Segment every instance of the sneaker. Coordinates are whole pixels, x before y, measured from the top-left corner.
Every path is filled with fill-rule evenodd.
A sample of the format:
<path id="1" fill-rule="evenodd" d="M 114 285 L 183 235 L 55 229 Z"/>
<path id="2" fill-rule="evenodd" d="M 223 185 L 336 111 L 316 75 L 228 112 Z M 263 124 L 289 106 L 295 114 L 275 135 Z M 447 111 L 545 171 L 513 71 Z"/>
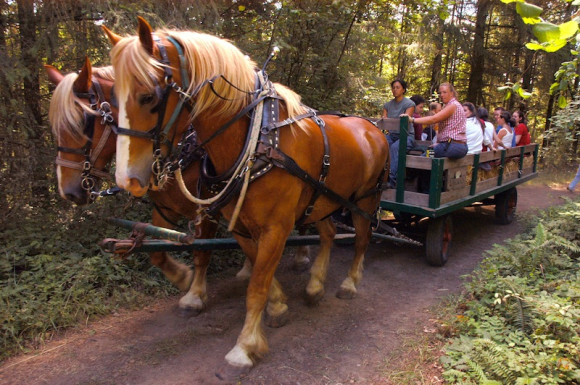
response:
<path id="1" fill-rule="evenodd" d="M 568 185 L 566 188 L 569 192 L 573 192 L 573 191 Z"/>

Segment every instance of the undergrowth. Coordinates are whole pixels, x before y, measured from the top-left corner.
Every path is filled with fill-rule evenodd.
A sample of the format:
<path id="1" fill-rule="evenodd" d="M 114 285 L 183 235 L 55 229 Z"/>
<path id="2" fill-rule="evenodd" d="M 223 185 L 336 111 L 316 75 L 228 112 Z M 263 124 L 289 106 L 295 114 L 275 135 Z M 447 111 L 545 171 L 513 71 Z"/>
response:
<path id="1" fill-rule="evenodd" d="M 22 208 L 18 216 L 0 223 L 0 244 L 5 245 L 0 259 L 0 361 L 16 353 L 39 347 L 61 330 L 86 322 L 96 315 L 110 314 L 119 308 L 135 308 L 150 302 L 151 297 L 161 297 L 178 293 L 157 267 L 151 266 L 148 254 L 136 253 L 123 260 L 102 252 L 97 244 L 105 237 L 126 239 L 130 230 L 116 228 L 106 223 L 105 217 L 116 216 L 136 221 L 150 222 L 150 205 L 138 202 L 129 209 L 125 209 L 126 198 L 118 197 L 98 202 L 82 208 L 71 206 L 56 200 L 50 205 Z M 216 272 L 232 265 L 231 258 L 213 258 L 209 271 Z M 189 253 L 171 254 L 191 266 Z M 232 253 L 238 264 L 241 257 L 236 253 Z"/>
<path id="2" fill-rule="evenodd" d="M 494 247 L 479 266 L 469 277 L 464 296 L 455 310 L 455 317 L 448 321 L 454 334 L 441 361 L 445 368 L 444 377 L 448 384 L 580 384 L 580 202 L 570 202 L 565 205 L 549 209 L 533 219 L 524 234 Z"/>

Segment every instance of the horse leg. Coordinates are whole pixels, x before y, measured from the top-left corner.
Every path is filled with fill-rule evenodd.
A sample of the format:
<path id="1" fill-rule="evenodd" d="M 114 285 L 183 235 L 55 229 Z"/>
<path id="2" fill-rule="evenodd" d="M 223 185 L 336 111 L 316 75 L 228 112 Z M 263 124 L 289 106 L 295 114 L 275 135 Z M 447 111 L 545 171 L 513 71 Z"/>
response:
<path id="1" fill-rule="evenodd" d="M 264 321 L 267 326 L 274 328 L 283 327 L 288 321 L 288 307 L 286 303 L 287 299 L 286 295 L 283 293 L 282 288 L 278 281 L 274 277 L 270 288 Z M 249 267 L 249 276 L 251 276 L 252 270 L 252 262 L 257 254 L 257 245 L 253 240 L 241 237 L 236 237 L 236 238 L 246 257 L 244 268 L 248 265 Z M 243 269 L 235 276 L 238 278 Z"/>
<path id="2" fill-rule="evenodd" d="M 236 278 L 242 281 L 248 280 L 250 277 L 252 273 L 252 264 L 250 259 L 246 256 L 243 267 L 240 269 L 236 275 Z"/>
<path id="3" fill-rule="evenodd" d="M 354 298 L 357 292 L 356 287 L 362 278 L 364 256 L 371 238 L 371 230 L 370 221 L 359 215 L 353 213 L 352 217 L 355 230 L 355 256 L 349 270 L 348 275 L 342 283 L 336 295 L 338 298 L 345 299 L 350 299 Z M 373 210 L 365 209 L 365 205 L 363 205 L 361 200 L 359 203 L 360 208 L 368 212 Z"/>
<path id="4" fill-rule="evenodd" d="M 211 251 L 198 251 L 193 251 L 194 271 L 193 280 L 188 291 L 179 301 L 179 305 L 180 315 L 185 317 L 196 316 L 206 307 L 207 301 L 207 271 L 209 264 L 211 255 Z M 200 234 L 199 238 L 204 239 L 214 237 L 217 231 L 217 224 L 208 220 L 203 220 L 199 226 Z"/>
<path id="5" fill-rule="evenodd" d="M 182 291 L 186 291 L 190 286 L 191 280 L 192 282 L 193 273 L 190 268 L 186 265 L 173 259 L 167 252 L 152 252 L 150 255 L 150 260 L 152 264 L 160 268 L 169 281 Z M 152 224 L 156 226 L 171 229 L 175 227 L 160 215 L 157 210 L 154 210 L 152 217 Z M 172 221 L 175 218 L 171 218 Z"/>
<path id="6" fill-rule="evenodd" d="M 226 365 L 221 371 L 215 374 L 220 378 L 232 380 L 248 372 L 255 365 L 253 360 L 260 357 L 268 351 L 268 345 L 261 326 L 262 316 L 274 277 L 274 273 L 282 255 L 285 241 L 291 231 L 292 225 L 281 220 L 274 227 L 270 227 L 259 235 L 258 250 L 248 287 L 246 301 L 246 315 L 245 322 L 236 344 L 225 357 Z"/>
<path id="7" fill-rule="evenodd" d="M 304 245 L 298 246 L 295 250 L 293 266 L 292 267 L 294 271 L 298 272 L 302 272 L 307 270 L 310 263 L 310 250 L 309 246 Z M 306 231 L 306 227 L 301 227 L 297 230 L 301 236 L 305 235 Z"/>
<path id="8" fill-rule="evenodd" d="M 329 218 L 321 221 L 316 224 L 320 237 L 320 249 L 310 270 L 310 279 L 306 289 L 306 302 L 310 305 L 315 305 L 321 300 L 324 295 L 324 285 L 326 278 L 331 249 L 333 240 L 336 233 L 336 229 L 331 219 Z"/>

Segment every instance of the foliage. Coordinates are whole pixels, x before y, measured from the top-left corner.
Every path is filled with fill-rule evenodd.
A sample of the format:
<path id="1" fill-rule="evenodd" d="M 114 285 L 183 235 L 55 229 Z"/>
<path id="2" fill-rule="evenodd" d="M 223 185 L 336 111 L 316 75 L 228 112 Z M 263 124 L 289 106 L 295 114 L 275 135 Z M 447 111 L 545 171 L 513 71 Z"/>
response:
<path id="1" fill-rule="evenodd" d="M 556 113 L 552 118 L 552 123 L 549 130 L 545 134 L 544 138 L 548 145 L 543 147 L 543 154 L 544 164 L 548 166 L 555 166 L 567 164 L 575 162 L 575 156 L 578 152 L 578 141 L 580 138 L 580 131 L 578 126 L 580 123 L 580 94 L 564 108 Z"/>
<path id="2" fill-rule="evenodd" d="M 142 253 L 132 254 L 125 261 L 104 253 L 97 246 L 99 241 L 106 237 L 126 238 L 129 230 L 119 230 L 107 225 L 103 219 L 110 216 L 119 216 L 138 221 L 149 221 L 150 206 L 136 201 L 129 212 L 122 207 L 127 203 L 122 197 L 93 204 L 90 209 L 75 207 L 65 210 L 61 207 L 57 210 L 45 207 L 37 208 L 27 206 L 20 211 L 20 217 L 7 224 L 0 233 L 0 241 L 4 246 L 0 264 L 0 360 L 16 352 L 40 345 L 59 331 L 86 322 L 97 315 L 108 314 L 122 307 L 136 307 L 149 303 L 152 298 L 178 293 L 157 267 L 150 265 L 148 254 Z M 227 258 L 214 258 L 210 267 L 210 273 L 222 270 L 240 262 L 238 252 Z M 191 264 L 191 258 L 187 252 L 179 256 L 186 263 Z M 222 256 L 231 253 L 221 252 Z"/>
<path id="3" fill-rule="evenodd" d="M 489 383 L 514 384 L 580 384 L 580 235 L 577 230 L 580 219 L 580 202 L 570 202 L 563 206 L 548 210 L 533 220 L 537 225 L 528 229 L 525 234 L 508 241 L 503 245 L 496 245 L 477 269 L 470 275 L 465 300 L 458 309 L 460 313 L 453 322 L 457 336 L 450 341 L 442 361 L 446 369 L 444 376 L 449 383 L 475 384 Z"/>

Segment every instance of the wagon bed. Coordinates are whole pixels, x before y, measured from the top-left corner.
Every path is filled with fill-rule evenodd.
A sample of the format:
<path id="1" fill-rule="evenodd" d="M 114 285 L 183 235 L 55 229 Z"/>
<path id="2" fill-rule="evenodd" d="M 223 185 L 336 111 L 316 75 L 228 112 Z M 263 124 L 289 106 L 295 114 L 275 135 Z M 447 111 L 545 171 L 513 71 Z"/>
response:
<path id="1" fill-rule="evenodd" d="M 431 264 L 440 266 L 446 263 L 452 238 L 452 226 L 451 213 L 460 209 L 474 205 L 495 205 L 496 218 L 500 224 L 509 224 L 513 220 L 517 203 L 517 193 L 516 186 L 537 176 L 538 144 L 534 144 L 507 149 L 468 155 L 461 159 L 435 158 L 426 157 L 422 154 L 430 142 L 420 142 L 412 149 L 406 149 L 409 118 L 395 119 L 383 118 L 377 122 L 377 126 L 386 132 L 398 132 L 400 136 L 400 148 L 397 175 L 398 184 L 395 189 L 390 189 L 383 192 L 380 207 L 393 213 L 397 221 L 402 223 L 430 218 L 425 243 L 427 261 Z"/>

